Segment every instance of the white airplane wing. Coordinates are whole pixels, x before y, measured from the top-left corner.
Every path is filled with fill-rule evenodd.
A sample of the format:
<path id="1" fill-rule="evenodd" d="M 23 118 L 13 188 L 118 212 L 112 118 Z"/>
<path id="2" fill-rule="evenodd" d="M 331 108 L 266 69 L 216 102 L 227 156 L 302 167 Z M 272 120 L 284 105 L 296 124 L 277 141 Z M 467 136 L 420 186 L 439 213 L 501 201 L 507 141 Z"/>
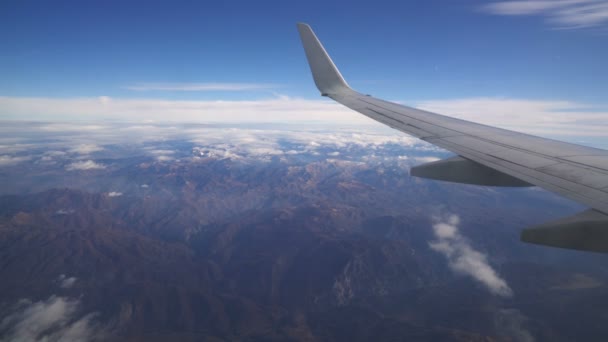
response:
<path id="1" fill-rule="evenodd" d="M 445 116 L 393 103 L 362 94 L 349 87 L 309 25 L 300 23 L 298 28 L 315 83 L 321 94 L 388 126 L 455 153 L 459 156 L 411 168 L 411 175 L 438 180 L 489 186 L 538 186 L 588 206 L 591 208 L 574 216 L 523 230 L 521 237 L 522 241 L 565 248 L 602 252 L 608 252 L 608 151 L 538 137 Z"/>

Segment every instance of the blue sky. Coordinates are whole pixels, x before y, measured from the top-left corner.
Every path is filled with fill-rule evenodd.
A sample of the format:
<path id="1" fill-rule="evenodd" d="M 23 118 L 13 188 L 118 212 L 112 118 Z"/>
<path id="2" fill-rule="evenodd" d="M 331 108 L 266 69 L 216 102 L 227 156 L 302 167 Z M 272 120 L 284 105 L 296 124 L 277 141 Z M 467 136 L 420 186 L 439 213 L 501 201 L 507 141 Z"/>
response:
<path id="1" fill-rule="evenodd" d="M 0 96 L 0 118 L 13 119 L 37 117 L 13 101 L 35 98 L 57 101 L 91 98 L 106 104 L 107 100 L 144 99 L 171 101 L 255 101 L 287 97 L 318 101 L 318 93 L 312 82 L 295 26 L 298 21 L 310 23 L 353 88 L 385 98 L 414 104 L 427 103 L 431 109 L 438 101 L 472 99 L 521 101 L 544 101 L 554 112 L 567 111 L 605 113 L 608 103 L 608 73 L 605 62 L 608 58 L 608 3 L 600 0 L 510 1 L 427 1 L 326 2 L 317 1 L 3 1 L 0 5 Z"/>

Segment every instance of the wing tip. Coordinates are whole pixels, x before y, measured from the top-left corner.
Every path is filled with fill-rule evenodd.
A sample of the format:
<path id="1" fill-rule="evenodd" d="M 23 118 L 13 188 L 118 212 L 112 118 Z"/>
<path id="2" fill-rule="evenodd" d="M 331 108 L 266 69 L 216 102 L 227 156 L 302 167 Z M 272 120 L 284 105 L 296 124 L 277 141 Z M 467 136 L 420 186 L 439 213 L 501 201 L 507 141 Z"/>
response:
<path id="1" fill-rule="evenodd" d="M 350 88 L 331 59 L 331 58 L 308 23 L 298 22 L 297 25 L 305 52 L 315 83 L 322 94 L 328 94 L 341 92 Z"/>

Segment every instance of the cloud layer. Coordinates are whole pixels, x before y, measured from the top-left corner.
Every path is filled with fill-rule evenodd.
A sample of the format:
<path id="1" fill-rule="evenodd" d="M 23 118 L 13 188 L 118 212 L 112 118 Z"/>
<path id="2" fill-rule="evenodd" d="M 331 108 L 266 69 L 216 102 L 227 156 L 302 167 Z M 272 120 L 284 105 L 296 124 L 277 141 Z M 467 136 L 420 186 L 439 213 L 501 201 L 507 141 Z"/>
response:
<path id="1" fill-rule="evenodd" d="M 478 281 L 483 285 L 492 293 L 499 296 L 507 297 L 512 295 L 512 290 L 508 285 L 489 264 L 486 256 L 472 247 L 468 241 L 459 232 L 458 227 L 460 220 L 458 216 L 454 215 L 449 215 L 446 219 L 437 221 L 433 226 L 434 233 L 437 239 L 429 244 L 432 249 L 443 255 L 447 258 L 449 267 L 456 273 L 467 275 Z"/>
<path id="2" fill-rule="evenodd" d="M 71 341 L 90 341 L 103 338 L 103 330 L 95 323 L 95 314 L 79 315 L 79 309 L 80 301 L 54 295 L 45 300 L 34 302 L 22 299 L 13 312 L 4 318 L 0 324 L 0 331 L 4 337 L 3 341 L 40 341 L 48 342 Z"/>
<path id="3" fill-rule="evenodd" d="M 518 0 L 516 1 L 503 1 L 492 3 L 482 6 L 482 10 L 492 14 L 501 15 L 519 16 L 528 15 L 535 15 L 545 17 L 547 23 L 553 27 L 565 29 L 575 29 L 604 26 L 608 25 L 608 1 L 602 0 Z"/>
<path id="4" fill-rule="evenodd" d="M 278 85 L 262 83 L 138 83 L 140 84 L 131 85 L 124 88 L 136 91 L 213 91 L 241 91 L 264 90 L 275 89 L 279 87 Z"/>
<path id="5" fill-rule="evenodd" d="M 600 110 L 591 106 L 569 101 L 512 99 L 508 98 L 471 98 L 444 100 L 430 100 L 416 103 L 418 107 L 426 110 L 456 117 L 467 120 L 508 129 L 521 131 L 532 134 L 562 136 L 604 136 L 608 125 L 608 110 Z"/>
<path id="6" fill-rule="evenodd" d="M 82 120 L 151 123 L 155 122 L 228 124 L 279 123 L 309 124 L 313 123 L 336 127 L 378 127 L 382 125 L 337 103 L 324 100 L 310 100 L 284 97 L 247 101 L 191 101 L 147 99 L 77 98 L 68 99 L 44 98 L 0 97 L 0 119 L 84 122 Z M 605 129 L 608 124 L 608 110 L 570 101 L 552 100 L 532 100 L 505 98 L 481 98 L 430 100 L 414 103 L 418 107 L 439 113 L 509 129 L 515 129 L 534 134 L 547 135 L 605 136 Z M 77 125 L 62 123 L 56 123 L 45 128 L 50 132 L 76 130 L 93 132 L 104 128 L 102 124 Z M 94 150 L 82 146 L 82 152 L 94 152 Z"/>

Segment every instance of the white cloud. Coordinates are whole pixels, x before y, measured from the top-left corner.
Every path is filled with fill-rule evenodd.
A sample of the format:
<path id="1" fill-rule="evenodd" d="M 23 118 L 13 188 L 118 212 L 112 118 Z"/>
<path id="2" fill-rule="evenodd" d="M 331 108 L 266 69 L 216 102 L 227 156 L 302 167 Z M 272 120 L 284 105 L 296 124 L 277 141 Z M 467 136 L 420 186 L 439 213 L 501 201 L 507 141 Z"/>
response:
<path id="1" fill-rule="evenodd" d="M 279 85 L 262 83 L 142 83 L 128 86 L 127 85 L 126 89 L 138 91 L 241 91 L 264 90 L 275 89 L 279 87 Z"/>
<path id="2" fill-rule="evenodd" d="M 422 109 L 488 125 L 540 135 L 589 136 L 605 136 L 608 123 L 608 110 L 602 111 L 583 104 L 568 101 L 532 100 L 501 98 L 462 98 L 464 99 L 440 100 L 431 100 L 419 102 L 416 105 Z"/>
<path id="3" fill-rule="evenodd" d="M 91 160 L 86 160 L 88 161 L 81 161 L 75 162 L 70 164 L 65 167 L 67 171 L 82 170 L 104 169 L 105 165 L 97 163 Z"/>
<path id="4" fill-rule="evenodd" d="M 260 130 L 252 129 L 218 129 L 201 129 L 191 141 L 199 146 L 194 151 L 196 155 L 206 158 L 217 158 L 246 159 L 250 158 L 259 161 L 269 161 L 272 157 L 284 155 L 292 156 L 304 154 L 317 155 L 327 153 L 322 149 L 332 149 L 327 155 L 333 157 L 343 156 L 348 159 L 348 153 L 341 151 L 353 148 L 366 148 L 376 151 L 385 150 L 392 146 L 414 149 L 421 151 L 437 151 L 438 149 L 425 142 L 394 131 L 381 133 L 368 130 L 364 132 L 338 131 L 329 132 L 323 131 Z"/>
<path id="5" fill-rule="evenodd" d="M 168 156 L 164 155 L 160 155 L 156 157 L 156 160 L 159 161 L 163 162 L 166 161 L 170 161 L 174 159 L 175 158 Z"/>
<path id="6" fill-rule="evenodd" d="M 329 128 L 344 127 L 348 126 L 363 130 L 376 129 L 383 125 L 336 103 L 325 100 L 308 100 L 282 97 L 272 99 L 248 101 L 176 101 L 153 99 L 113 99 L 104 105 L 96 98 L 64 99 L 0 97 L 0 116 L 7 119 L 32 120 L 84 120 L 94 120 L 139 121 L 145 123 L 120 128 L 116 131 L 107 132 L 111 125 L 74 124 L 56 123 L 43 125 L 40 129 L 55 132 L 83 132 L 78 143 L 86 145 L 90 143 L 84 134 L 100 133 L 105 132 L 109 137 L 128 131 L 137 134 L 138 139 L 157 140 L 159 135 L 183 133 L 184 127 L 159 127 L 148 120 L 159 122 L 217 123 L 236 124 L 270 123 L 295 124 L 302 125 L 301 130 L 305 130 L 304 124 L 315 124 Z M 536 100 L 482 97 L 444 100 L 430 100 L 418 102 L 417 106 L 430 111 L 504 128 L 540 135 L 559 136 L 604 136 L 608 122 L 608 111 L 581 103 L 558 100 Z M 196 128 L 184 129 L 194 133 Z"/>
<path id="7" fill-rule="evenodd" d="M 172 150 L 155 149 L 157 150 L 149 150 L 148 153 L 150 153 L 154 155 L 162 155 L 173 154 L 176 152 Z"/>
<path id="8" fill-rule="evenodd" d="M 77 280 L 77 278 L 75 277 L 67 277 L 63 274 L 61 274 L 58 278 L 59 284 L 61 288 L 70 288 L 74 285 Z"/>
<path id="9" fill-rule="evenodd" d="M 38 341 L 42 342 L 77 341 L 90 341 L 104 338 L 104 329 L 96 323 L 94 314 L 79 315 L 80 301 L 51 295 L 47 300 L 35 302 L 21 300 L 12 313 L 6 316 L 0 324 L 0 331 L 5 331 L 4 341 Z"/>
<path id="10" fill-rule="evenodd" d="M 528 342 L 534 342 L 535 340 L 532 334 L 525 328 L 525 324 L 528 318 L 516 309 L 502 309 L 497 311 L 494 316 L 494 323 L 497 333 L 507 341 Z"/>
<path id="11" fill-rule="evenodd" d="M 95 152 L 104 150 L 103 149 L 103 148 L 97 145 L 93 144 L 81 144 L 77 146 L 76 146 L 71 149 L 70 148 L 70 152 L 81 154 L 89 154 Z"/>
<path id="12" fill-rule="evenodd" d="M 46 131 L 53 132 L 65 132 L 74 131 L 78 132 L 87 131 L 96 131 L 101 130 L 108 127 L 107 126 L 95 124 L 89 124 L 65 123 L 47 123 L 39 129 Z M 3 97 L 0 97 L 0 102 L 2 102 Z"/>
<path id="13" fill-rule="evenodd" d="M 0 155 L 0 166 L 12 166 L 28 160 L 32 158 L 28 156 L 23 156 L 19 157 L 7 155 Z"/>
<path id="14" fill-rule="evenodd" d="M 138 121 L 175 122 L 222 123 L 317 123 L 348 125 L 375 125 L 373 121 L 336 103 L 323 99 L 311 100 L 283 97 L 246 101 L 194 101 L 151 99 L 108 99 L 101 101 L 97 98 L 74 98 L 68 99 L 54 98 L 0 97 L 0 117 L 7 120 L 77 121 L 90 120 Z M 48 130 L 59 130 L 63 127 L 70 128 L 68 124 L 54 124 L 48 126 Z M 98 129 L 94 125 L 91 129 Z"/>
<path id="15" fill-rule="evenodd" d="M 108 197 L 119 197 L 123 195 L 123 193 L 121 192 L 115 192 L 113 191 L 108 193 Z"/>
<path id="16" fill-rule="evenodd" d="M 503 1 L 487 4 L 482 6 L 482 10 L 491 14 L 516 16 L 527 15 L 535 15 L 545 17 L 547 22 L 554 27 L 570 29 L 585 28 L 603 26 L 608 25 L 608 1 L 602 0 L 519 0 L 515 1 Z"/>
<path id="17" fill-rule="evenodd" d="M 458 228 L 460 221 L 459 217 L 455 215 L 449 215 L 446 219 L 442 220 L 436 219 L 437 222 L 432 226 L 437 239 L 428 244 L 432 249 L 442 254 L 447 258 L 449 267 L 455 272 L 469 276 L 478 281 L 494 294 L 501 296 L 512 296 L 512 290 L 508 285 L 489 264 L 486 256 L 472 247 L 466 238 L 459 233 Z"/>

